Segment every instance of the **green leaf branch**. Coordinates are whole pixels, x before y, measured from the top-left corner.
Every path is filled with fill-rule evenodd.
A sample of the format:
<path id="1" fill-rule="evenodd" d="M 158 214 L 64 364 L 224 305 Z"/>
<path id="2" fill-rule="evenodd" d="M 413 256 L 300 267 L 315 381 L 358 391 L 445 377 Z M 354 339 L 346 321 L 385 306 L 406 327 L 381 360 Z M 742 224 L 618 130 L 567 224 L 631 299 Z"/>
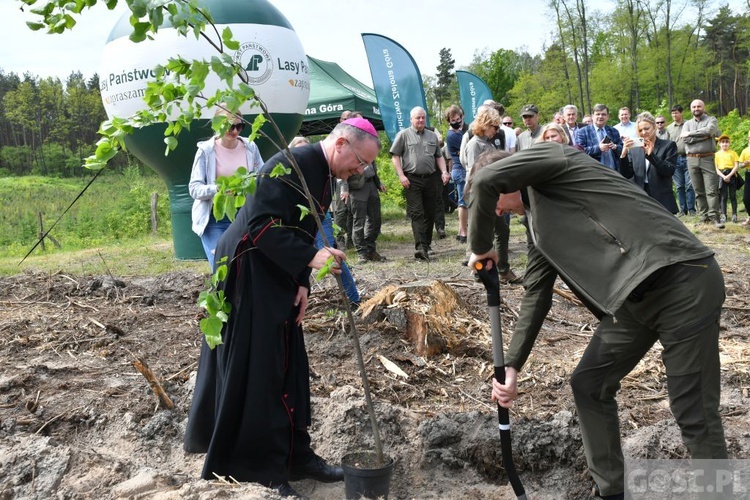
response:
<path id="1" fill-rule="evenodd" d="M 223 344 L 222 336 L 221 334 L 224 326 L 228 321 L 231 310 L 231 304 L 227 301 L 223 290 L 219 288 L 221 283 L 225 280 L 228 272 L 227 262 L 227 257 L 222 257 L 219 261 L 216 271 L 212 274 L 209 288 L 201 292 L 198 299 L 198 305 L 206 311 L 206 317 L 200 320 L 200 327 L 207 343 L 212 350 L 218 345 Z"/>

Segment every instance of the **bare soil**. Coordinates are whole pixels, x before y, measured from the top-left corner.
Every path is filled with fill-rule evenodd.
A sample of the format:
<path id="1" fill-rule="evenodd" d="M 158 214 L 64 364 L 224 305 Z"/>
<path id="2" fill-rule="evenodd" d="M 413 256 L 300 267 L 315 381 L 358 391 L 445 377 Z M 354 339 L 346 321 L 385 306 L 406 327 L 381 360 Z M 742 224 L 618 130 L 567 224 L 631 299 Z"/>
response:
<path id="1" fill-rule="evenodd" d="M 202 314 L 195 302 L 207 276 L 181 271 L 155 276 L 80 276 L 61 270 L 55 273 L 26 272 L 0 281 L 0 499 L 51 499 L 125 498 L 158 499 L 278 498 L 272 491 L 253 484 L 233 484 L 230 480 L 200 481 L 203 456 L 184 453 L 182 439 L 193 387 L 201 337 L 198 324 Z M 488 398 L 492 364 L 484 290 L 461 264 L 466 248 L 450 237 L 436 242 L 431 262 L 414 262 L 412 244 L 396 238 L 379 245 L 387 263 L 351 264 L 365 301 L 387 286 L 440 279 L 464 301 L 447 326 L 456 336 L 443 353 L 419 357 L 397 322 L 381 319 L 357 320 L 385 452 L 396 460 L 390 498 L 461 499 L 514 498 L 501 459 L 495 408 Z M 533 354 L 522 374 L 522 394 L 512 412 L 515 462 L 531 499 L 589 499 L 592 483 L 586 468 L 576 414 L 567 381 L 596 325 L 595 317 L 573 301 L 558 294 Z M 316 284 L 305 324 L 313 393 L 313 444 L 320 455 L 336 463 L 348 452 L 372 448 L 373 442 L 347 322 L 332 279 Z M 750 273 L 747 263 L 750 232 L 734 229 L 723 232 L 696 227 L 700 237 L 716 250 L 728 288 L 722 320 L 722 411 L 731 458 L 750 458 L 750 343 Z M 624 382 L 619 398 L 624 447 L 627 456 L 657 458 L 687 456 L 668 407 L 664 372 L 657 345 Z M 523 287 L 504 284 L 502 313 L 506 344 L 518 311 Z M 345 486 L 302 481 L 293 486 L 314 499 L 343 499 Z M 147 364 L 174 405 L 170 410 L 159 404 L 146 379 L 133 365 L 137 359 Z M 511 248 L 517 274 L 523 274 L 524 236 L 514 233 Z M 386 234 L 407 234 L 406 221 L 394 221 L 383 228 Z M 381 357 L 395 363 L 409 378 L 387 369 Z"/>

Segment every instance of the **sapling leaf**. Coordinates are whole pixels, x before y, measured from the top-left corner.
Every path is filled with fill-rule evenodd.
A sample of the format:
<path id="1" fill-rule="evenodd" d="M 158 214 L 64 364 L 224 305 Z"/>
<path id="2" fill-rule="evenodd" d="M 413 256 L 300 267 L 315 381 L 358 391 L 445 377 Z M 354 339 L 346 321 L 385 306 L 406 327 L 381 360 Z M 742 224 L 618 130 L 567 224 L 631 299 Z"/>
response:
<path id="1" fill-rule="evenodd" d="M 228 268 L 226 264 L 227 259 L 226 255 L 218 261 L 218 265 L 216 270 L 212 278 L 213 283 L 216 287 L 220 281 L 221 282 L 225 280 L 228 272 Z"/>
<path id="2" fill-rule="evenodd" d="M 223 322 L 219 319 L 215 317 L 208 317 L 210 318 L 205 318 L 200 321 L 200 327 L 204 334 L 207 345 L 213 350 L 218 345 L 224 344 L 221 335 L 221 330 L 223 326 Z"/>
<path id="3" fill-rule="evenodd" d="M 291 174 L 291 168 L 286 168 L 283 164 L 279 163 L 274 167 L 269 175 L 272 178 L 280 177 L 282 176 Z"/>
<path id="4" fill-rule="evenodd" d="M 225 200 L 226 196 L 223 192 L 219 192 L 214 196 L 213 203 L 213 212 L 214 218 L 218 221 L 223 219 L 225 214 L 224 215 Z"/>
<path id="5" fill-rule="evenodd" d="M 232 50 L 238 50 L 240 45 L 239 42 L 233 39 L 233 34 L 230 28 L 226 27 L 222 33 L 222 40 L 227 49 Z"/>
<path id="6" fill-rule="evenodd" d="M 325 265 L 317 272 L 316 277 L 317 280 L 320 280 L 329 274 L 330 274 L 332 268 L 334 264 L 335 260 L 333 256 L 330 256 L 326 261 Z"/>
<path id="7" fill-rule="evenodd" d="M 303 205 L 299 204 L 297 206 L 299 209 L 301 214 L 300 216 L 300 220 L 304 219 L 306 216 L 310 214 L 310 212 L 309 208 Z"/>
<path id="8" fill-rule="evenodd" d="M 225 197 L 224 211 L 225 215 L 229 218 L 230 221 L 234 221 L 235 216 L 237 212 L 237 209 L 235 203 L 235 195 L 229 195 Z M 221 219 L 216 219 L 219 220 Z"/>

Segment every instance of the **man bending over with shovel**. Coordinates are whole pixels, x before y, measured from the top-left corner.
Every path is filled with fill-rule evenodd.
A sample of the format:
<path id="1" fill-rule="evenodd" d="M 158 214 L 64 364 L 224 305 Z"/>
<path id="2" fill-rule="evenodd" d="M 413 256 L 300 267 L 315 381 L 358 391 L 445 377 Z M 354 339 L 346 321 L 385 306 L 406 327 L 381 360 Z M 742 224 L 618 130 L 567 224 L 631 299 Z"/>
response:
<path id="1" fill-rule="evenodd" d="M 496 214 L 511 212 L 527 215 L 530 242 L 521 309 L 506 358 L 506 383 L 502 385 L 493 380 L 492 398 L 509 408 L 517 396 L 517 375 L 526 361 L 552 302 L 553 286 L 558 275 L 597 318 L 601 321 L 571 378 L 588 467 L 596 483 L 595 494 L 604 498 L 624 498 L 624 461 L 621 448 L 616 395 L 621 382 L 657 340 L 662 344 L 671 409 L 681 430 L 682 439 L 694 459 L 715 459 L 728 458 L 718 406 L 720 401 L 719 320 L 725 293 L 722 273 L 710 249 L 703 245 L 681 222 L 631 182 L 576 149 L 555 143 L 541 143 L 494 163 L 477 172 L 473 185 L 469 222 L 470 266 L 482 259 L 498 260 L 492 248 L 492 230 Z"/>

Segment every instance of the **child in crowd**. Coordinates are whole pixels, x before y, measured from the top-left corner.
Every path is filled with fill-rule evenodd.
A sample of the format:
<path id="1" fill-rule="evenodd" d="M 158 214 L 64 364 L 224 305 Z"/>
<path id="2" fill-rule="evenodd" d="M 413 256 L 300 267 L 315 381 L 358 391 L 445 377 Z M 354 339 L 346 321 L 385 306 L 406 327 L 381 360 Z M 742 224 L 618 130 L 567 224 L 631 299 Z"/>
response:
<path id="1" fill-rule="evenodd" d="M 732 207 L 732 222 L 737 223 L 737 207 L 736 192 L 738 185 L 738 180 L 737 173 L 739 166 L 739 158 L 736 152 L 730 149 L 730 139 L 728 135 L 722 134 L 718 139 L 720 149 L 715 156 L 715 166 L 719 179 L 719 191 L 722 223 L 727 220 L 727 199 L 728 197 Z"/>
<path id="2" fill-rule="evenodd" d="M 750 182 L 748 182 L 748 175 L 750 175 L 750 132 L 748 132 L 748 146 L 740 154 L 739 159 L 740 167 L 745 169 L 745 183 L 743 201 L 748 217 L 743 224 L 745 226 L 750 226 Z"/>

